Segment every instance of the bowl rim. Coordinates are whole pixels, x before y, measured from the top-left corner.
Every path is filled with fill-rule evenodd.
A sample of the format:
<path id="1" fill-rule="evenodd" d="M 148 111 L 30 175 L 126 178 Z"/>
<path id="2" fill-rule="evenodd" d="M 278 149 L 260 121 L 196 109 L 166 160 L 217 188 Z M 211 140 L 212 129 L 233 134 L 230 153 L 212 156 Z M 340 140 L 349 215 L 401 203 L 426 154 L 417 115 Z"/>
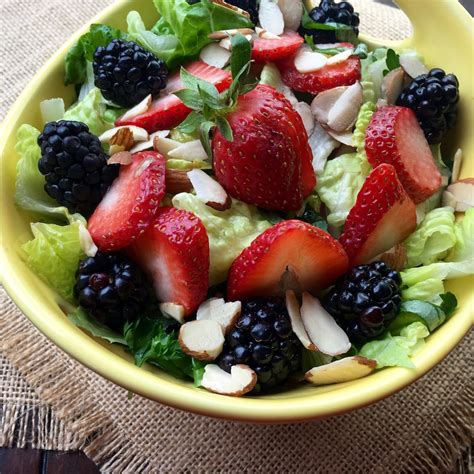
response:
<path id="1" fill-rule="evenodd" d="M 474 314 L 474 295 L 471 295 L 470 304 L 471 311 L 464 311 L 443 324 L 443 330 L 434 332 L 429 338 L 423 350 L 413 357 L 414 369 L 389 368 L 373 373 L 368 377 L 351 382 L 351 390 L 344 390 L 345 384 L 332 385 L 330 391 L 288 398 L 270 398 L 252 397 L 234 398 L 214 394 L 164 379 L 157 373 L 152 373 L 137 367 L 97 342 L 85 332 L 75 327 L 66 318 L 54 325 L 48 324 L 48 319 L 41 316 L 51 310 L 48 305 L 36 301 L 33 294 L 26 291 L 27 286 L 21 279 L 3 243 L 0 247 L 0 280 L 9 295 L 32 323 L 58 347 L 85 366 L 114 383 L 143 396 L 170 406 L 199 414 L 233 420 L 262 423 L 276 423 L 302 421 L 329 417 L 369 405 L 399 391 L 425 374 L 442 360 L 458 343 L 470 328 Z M 47 76 L 81 34 L 87 31 L 90 23 L 103 22 L 123 8 L 123 2 L 116 2 L 104 10 L 73 34 L 70 38 L 39 70 L 15 102 L 0 126 L 0 160 L 4 155 L 6 138 L 16 131 L 11 118 L 18 114 L 27 106 L 29 98 L 36 88 L 36 82 Z M 375 38 L 360 36 L 372 46 L 379 43 Z M 382 41 L 384 45 L 395 47 L 404 44 L 399 42 Z M 448 4 L 452 9 L 463 7 L 453 0 Z M 449 339 L 443 336 L 449 332 Z"/>

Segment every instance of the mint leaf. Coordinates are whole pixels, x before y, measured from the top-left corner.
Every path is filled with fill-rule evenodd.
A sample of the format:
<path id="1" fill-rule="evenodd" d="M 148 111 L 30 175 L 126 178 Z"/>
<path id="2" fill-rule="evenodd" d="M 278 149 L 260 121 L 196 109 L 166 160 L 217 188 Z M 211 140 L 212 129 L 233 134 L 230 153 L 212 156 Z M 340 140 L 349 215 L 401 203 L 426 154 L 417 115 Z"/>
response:
<path id="1" fill-rule="evenodd" d="M 391 71 L 400 67 L 399 55 L 392 49 L 388 49 L 387 51 L 387 55 L 386 60 L 387 69 L 383 71 L 383 75 L 385 76 Z"/>
<path id="2" fill-rule="evenodd" d="M 216 119 L 216 124 L 219 130 L 224 137 L 227 141 L 232 142 L 233 140 L 233 132 L 231 128 L 229 123 L 226 118 L 218 116 Z"/>
<path id="3" fill-rule="evenodd" d="M 250 67 L 251 50 L 252 48 L 249 41 L 241 34 L 239 33 L 231 38 L 232 51 L 231 60 L 231 70 L 233 79 L 235 80 L 239 74 L 241 70 L 245 67 L 247 68 L 246 72 L 248 72 L 248 68 Z"/>
<path id="4" fill-rule="evenodd" d="M 181 124 L 176 127 L 180 132 L 187 134 L 191 134 L 198 130 L 200 126 L 204 119 L 203 116 L 195 111 L 192 111 L 188 116 Z"/>
<path id="5" fill-rule="evenodd" d="M 450 292 L 446 292 L 448 293 L 441 294 L 440 297 L 442 300 L 440 307 L 443 310 L 447 317 L 451 316 L 455 310 L 458 304 L 456 296 L 452 293 Z"/>
<path id="6" fill-rule="evenodd" d="M 212 121 L 206 121 L 200 124 L 200 136 L 202 144 L 207 154 L 211 159 L 212 157 L 212 149 L 211 147 L 209 134 L 211 130 L 215 127 L 215 123 Z"/>
<path id="7" fill-rule="evenodd" d="M 198 111 L 202 110 L 204 102 L 198 91 L 195 91 L 191 89 L 183 89 L 173 93 L 188 107 L 194 110 Z"/>

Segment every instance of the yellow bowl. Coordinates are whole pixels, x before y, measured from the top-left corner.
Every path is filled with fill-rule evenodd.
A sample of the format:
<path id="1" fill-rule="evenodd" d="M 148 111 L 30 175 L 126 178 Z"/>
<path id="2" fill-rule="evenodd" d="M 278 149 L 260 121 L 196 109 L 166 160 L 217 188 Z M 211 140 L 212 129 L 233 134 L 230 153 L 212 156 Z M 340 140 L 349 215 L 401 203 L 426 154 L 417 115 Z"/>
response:
<path id="1" fill-rule="evenodd" d="M 39 110 L 39 101 L 60 95 L 69 105 L 74 97 L 74 90 L 63 85 L 63 59 L 66 52 L 88 27 L 86 26 L 69 40 L 37 74 L 14 105 L 1 127 L 0 134 L 1 209 L 0 222 L 2 243 L 0 253 L 2 282 L 13 299 L 37 328 L 62 349 L 88 367 L 104 377 L 134 392 L 171 406 L 198 413 L 225 418 L 257 422 L 286 422 L 326 417 L 370 404 L 403 388 L 424 374 L 444 358 L 468 331 L 472 323 L 474 300 L 472 279 L 452 281 L 447 286 L 459 299 L 460 308 L 450 320 L 430 336 L 424 349 L 414 357 L 415 369 L 390 368 L 356 381 L 318 388 L 308 384 L 274 395 L 236 399 L 217 395 L 193 388 L 191 383 L 178 380 L 154 367 L 137 368 L 121 348 L 93 338 L 70 323 L 58 306 L 54 293 L 30 271 L 20 257 L 19 246 L 31 237 L 29 228 L 30 218 L 15 207 L 13 201 L 16 163 L 18 159 L 14 149 L 17 130 L 22 123 L 29 123 L 41 129 L 42 123 Z M 473 176 L 474 156 L 473 58 L 472 47 L 474 40 L 472 19 L 456 0 L 398 0 L 414 24 L 414 36 L 402 44 L 415 46 L 431 66 L 439 66 L 456 73 L 461 83 L 460 121 L 456 131 L 450 138 L 450 148 L 462 147 L 466 159 L 461 173 L 463 177 Z M 106 23 L 125 29 L 125 17 L 132 3 L 120 0 L 95 18 L 94 22 Z M 157 17 L 150 0 L 135 0 L 132 7 L 151 20 Z M 380 43 L 372 38 L 362 38 L 373 46 Z M 402 43 L 392 43 L 392 47 L 399 47 Z"/>

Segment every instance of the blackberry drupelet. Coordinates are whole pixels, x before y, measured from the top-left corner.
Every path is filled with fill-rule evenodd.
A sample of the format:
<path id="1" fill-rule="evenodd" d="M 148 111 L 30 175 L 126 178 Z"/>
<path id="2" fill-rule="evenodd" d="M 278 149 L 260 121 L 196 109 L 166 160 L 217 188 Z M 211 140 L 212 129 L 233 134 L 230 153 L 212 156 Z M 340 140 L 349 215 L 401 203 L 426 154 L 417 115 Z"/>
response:
<path id="1" fill-rule="evenodd" d="M 320 23 L 336 23 L 350 26 L 357 37 L 359 33 L 359 14 L 355 12 L 353 7 L 348 1 L 343 1 L 335 4 L 334 0 L 322 0 L 319 6 L 312 9 L 309 13 L 310 18 L 315 22 Z M 300 33 L 303 36 L 307 35 L 312 36 L 314 43 L 334 43 L 338 41 L 335 31 L 331 30 L 308 29 L 301 26 Z"/>
<path id="2" fill-rule="evenodd" d="M 290 374 L 301 368 L 301 344 L 292 330 L 284 300 L 276 298 L 264 300 L 250 300 L 242 303 L 242 312 L 235 326 L 226 337 L 224 348 L 217 362 L 222 369 L 230 373 L 230 367 L 236 364 L 247 364 L 257 373 L 258 381 L 253 393 L 268 390 L 286 381 Z"/>
<path id="3" fill-rule="evenodd" d="M 448 130 L 454 127 L 457 117 L 457 111 L 459 99 L 459 83 L 457 77 L 453 74 L 446 74 L 444 70 L 436 68 L 431 70 L 428 74 L 424 74 L 417 77 L 402 92 L 397 101 L 397 105 L 411 108 L 415 113 L 429 143 L 434 144 L 440 143 L 443 137 Z"/>
<path id="4" fill-rule="evenodd" d="M 105 99 L 109 100 L 122 107 L 131 107 L 139 103 L 150 94 L 156 96 L 166 85 L 168 74 L 168 70 L 164 62 L 153 54 L 135 43 L 118 39 L 111 41 L 106 47 L 99 47 L 95 50 L 93 65 L 95 84 L 101 91 Z"/>
<path id="5" fill-rule="evenodd" d="M 401 300 L 401 293 L 400 288 L 402 281 L 399 273 L 391 268 L 383 262 L 378 261 L 370 264 L 356 266 L 338 280 L 335 285 L 324 297 L 323 304 L 326 309 L 335 319 L 347 334 L 352 342 L 361 344 L 382 334 L 388 324 L 396 317 L 400 310 Z"/>
<path id="6" fill-rule="evenodd" d="M 61 120 L 61 121 L 47 123 L 38 139 L 38 144 L 41 148 L 41 157 L 38 163 L 39 170 L 45 177 L 46 182 L 44 188 L 48 195 L 71 212 L 77 212 L 87 217 L 92 213 L 118 174 L 119 165 L 107 165 L 108 156 L 103 152 L 101 144 L 98 138 L 89 132 L 87 125 L 79 122 Z"/>
<path id="7" fill-rule="evenodd" d="M 251 21 L 256 25 L 258 22 L 258 11 L 257 0 L 226 0 L 226 3 L 237 7 L 249 13 Z M 200 2 L 200 0 L 187 0 L 188 3 L 192 5 Z"/>
<path id="8" fill-rule="evenodd" d="M 81 261 L 76 274 L 75 294 L 81 307 L 85 309 L 96 319 L 121 333 L 125 322 L 134 319 L 142 308 L 147 297 L 147 291 L 145 285 L 145 277 L 136 264 L 130 261 L 124 256 L 120 254 L 103 254 L 99 252 L 95 257 L 89 257 Z"/>

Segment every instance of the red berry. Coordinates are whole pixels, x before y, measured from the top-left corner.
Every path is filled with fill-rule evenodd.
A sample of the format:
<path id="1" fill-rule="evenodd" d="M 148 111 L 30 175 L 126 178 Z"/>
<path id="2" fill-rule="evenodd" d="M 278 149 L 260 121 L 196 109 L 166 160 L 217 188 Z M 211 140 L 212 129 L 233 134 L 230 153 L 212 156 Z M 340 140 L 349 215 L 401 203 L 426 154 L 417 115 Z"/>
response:
<path id="1" fill-rule="evenodd" d="M 442 183 L 442 177 L 434 161 L 429 145 L 413 111 L 409 108 L 393 106 L 385 106 L 377 110 L 373 115 L 366 132 L 365 147 L 369 162 L 374 167 L 382 163 L 387 163 L 393 165 L 400 181 L 411 198 L 417 204 L 427 199 L 439 189 Z"/>
<path id="2" fill-rule="evenodd" d="M 209 281 L 209 243 L 206 231 L 201 221 L 193 213 L 171 207 L 160 207 L 155 220 L 149 228 L 130 248 L 130 253 L 140 266 L 150 274 L 154 285 L 156 296 L 160 302 L 173 303 L 184 306 L 186 315 L 191 315 L 206 298 Z"/>
<path id="3" fill-rule="evenodd" d="M 355 265 L 368 262 L 380 254 L 406 239 L 416 228 L 416 206 L 405 191 L 398 179 L 394 167 L 383 163 L 373 170 L 366 179 L 346 220 L 343 233 L 339 239 L 349 257 L 351 265 Z"/>
<path id="4" fill-rule="evenodd" d="M 295 54 L 304 41 L 302 37 L 298 33 L 291 31 L 287 31 L 282 34 L 278 40 L 274 39 L 265 39 L 257 37 L 254 41 L 252 51 L 252 59 L 258 62 L 266 62 L 279 61 Z"/>
<path id="5" fill-rule="evenodd" d="M 148 228 L 153 221 L 158 208 L 165 193 L 165 160 L 163 156 L 153 151 L 148 151 L 134 154 L 132 164 L 125 166 L 121 166 L 118 178 L 113 183 L 96 209 L 88 222 L 88 229 L 95 243 L 101 251 L 106 252 L 116 251 L 127 246 Z"/>
<path id="6" fill-rule="evenodd" d="M 229 272 L 227 292 L 230 299 L 235 300 L 276 295 L 281 292 L 280 283 L 281 278 L 288 267 L 295 274 L 302 288 L 309 291 L 318 291 L 332 284 L 348 267 L 348 258 L 340 243 L 323 230 L 298 220 L 288 220 L 279 223 L 267 230 L 255 239 L 235 260 Z"/>
<path id="7" fill-rule="evenodd" d="M 150 133 L 159 130 L 164 130 L 173 128 L 180 124 L 187 116 L 192 111 L 183 104 L 181 100 L 172 93 L 184 88 L 180 78 L 180 72 L 178 71 L 169 78 L 166 88 L 160 94 L 158 98 L 153 101 L 148 111 L 140 115 L 124 121 L 120 117 L 116 122 L 116 126 L 133 125 L 146 129 Z M 232 81 L 230 73 L 214 67 L 200 61 L 195 61 L 184 67 L 189 73 L 209 82 L 215 85 L 219 92 L 227 89 Z"/>
<path id="8" fill-rule="evenodd" d="M 352 85 L 361 78 L 361 68 L 360 59 L 356 56 L 352 56 L 343 62 L 325 66 L 318 71 L 307 73 L 302 73 L 297 70 L 294 64 L 295 55 L 284 60 L 277 63 L 279 69 L 284 83 L 291 88 L 296 91 L 314 94 L 337 87 Z"/>
<path id="9" fill-rule="evenodd" d="M 301 118 L 284 96 L 272 87 L 259 84 L 256 89 L 238 98 L 237 110 L 226 116 L 233 131 L 234 140 L 230 142 L 216 129 L 212 143 L 215 173 L 218 180 L 230 195 L 247 203 L 271 210 L 298 210 L 301 206 L 304 197 L 310 194 L 316 183 L 315 175 L 311 164 L 312 153 L 308 143 L 308 137 Z"/>

